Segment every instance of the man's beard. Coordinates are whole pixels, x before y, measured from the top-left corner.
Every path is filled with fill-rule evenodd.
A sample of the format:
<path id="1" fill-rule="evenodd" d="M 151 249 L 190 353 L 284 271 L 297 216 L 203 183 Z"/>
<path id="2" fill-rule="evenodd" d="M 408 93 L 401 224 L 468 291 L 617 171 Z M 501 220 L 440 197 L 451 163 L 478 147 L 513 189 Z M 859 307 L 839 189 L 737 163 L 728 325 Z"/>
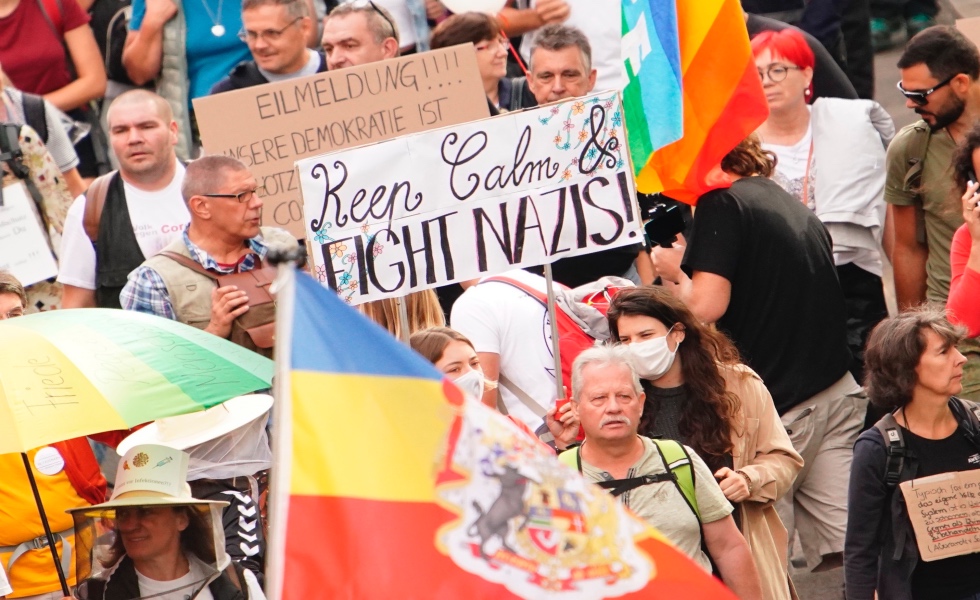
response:
<path id="1" fill-rule="evenodd" d="M 945 128 L 956 121 L 962 115 L 965 110 L 965 101 L 953 95 L 949 103 L 950 107 L 948 109 L 933 113 L 928 113 L 933 115 L 935 119 L 935 123 L 929 125 L 931 132 L 935 133 Z M 922 112 L 919 108 L 914 111 L 921 116 Z"/>

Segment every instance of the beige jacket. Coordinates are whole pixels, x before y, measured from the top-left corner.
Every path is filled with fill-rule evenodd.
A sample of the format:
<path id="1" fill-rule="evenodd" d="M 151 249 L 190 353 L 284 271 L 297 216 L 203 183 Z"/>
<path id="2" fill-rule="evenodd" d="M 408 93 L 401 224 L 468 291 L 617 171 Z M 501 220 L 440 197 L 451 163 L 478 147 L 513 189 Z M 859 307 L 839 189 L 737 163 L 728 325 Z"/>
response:
<path id="1" fill-rule="evenodd" d="M 754 559 L 762 581 L 763 597 L 769 600 L 787 600 L 797 597 L 788 576 L 788 548 L 787 531 L 777 515 L 774 503 L 791 489 L 797 475 L 803 466 L 803 459 L 794 449 L 774 407 L 772 397 L 759 376 L 746 365 L 720 368 L 728 389 L 740 399 L 743 422 L 733 433 L 733 459 L 735 470 L 744 472 L 751 481 L 750 498 L 740 503 L 742 531 Z"/>

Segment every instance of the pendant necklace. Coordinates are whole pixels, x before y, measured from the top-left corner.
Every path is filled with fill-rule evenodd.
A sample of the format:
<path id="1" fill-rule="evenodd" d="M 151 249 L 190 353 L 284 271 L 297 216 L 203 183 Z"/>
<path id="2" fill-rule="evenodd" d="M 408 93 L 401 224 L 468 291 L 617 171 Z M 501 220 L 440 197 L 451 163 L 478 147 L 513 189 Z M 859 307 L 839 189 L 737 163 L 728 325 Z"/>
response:
<path id="1" fill-rule="evenodd" d="M 212 12 L 206 0 L 201 0 L 202 3 L 213 25 L 210 32 L 216 37 L 221 37 L 225 34 L 226 30 L 224 26 L 220 22 L 221 13 L 223 0 L 218 0 L 217 16 Z"/>

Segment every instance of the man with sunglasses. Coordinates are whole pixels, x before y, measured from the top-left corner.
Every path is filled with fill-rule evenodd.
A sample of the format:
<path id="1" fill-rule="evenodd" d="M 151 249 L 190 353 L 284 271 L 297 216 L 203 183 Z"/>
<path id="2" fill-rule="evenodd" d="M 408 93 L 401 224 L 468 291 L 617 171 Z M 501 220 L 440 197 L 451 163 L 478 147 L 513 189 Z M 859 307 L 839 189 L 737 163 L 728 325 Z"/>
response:
<path id="1" fill-rule="evenodd" d="M 256 180 L 242 162 L 230 157 L 210 154 L 187 165 L 181 192 L 190 214 L 190 223 L 181 236 L 130 274 L 128 282 L 119 296 L 122 308 L 153 314 L 185 323 L 227 339 L 231 335 L 233 322 L 249 310 L 249 299 L 245 292 L 232 285 L 218 287 L 214 280 L 199 273 L 203 269 L 216 276 L 247 272 L 261 267 L 269 249 L 290 249 L 297 245 L 295 238 L 284 230 L 260 226 L 263 202 L 258 194 Z M 202 269 L 198 269 L 185 264 L 174 255 L 196 262 Z"/>
<path id="2" fill-rule="evenodd" d="M 327 59 L 328 69 L 335 70 L 377 62 L 399 56 L 399 32 L 389 11 L 370 0 L 356 0 L 336 6 L 324 19 L 321 43 Z"/>
<path id="3" fill-rule="evenodd" d="M 307 43 L 315 27 L 307 0 L 243 0 L 242 5 L 243 28 L 238 35 L 249 47 L 253 60 L 240 62 L 229 75 L 213 86 L 210 93 L 215 94 L 262 84 L 307 76 L 327 71 L 327 63 L 324 55 L 308 48 Z"/>
<path id="4" fill-rule="evenodd" d="M 907 98 L 906 106 L 920 115 L 921 120 L 902 129 L 888 148 L 885 197 L 894 234 L 892 248 L 886 247 L 894 267 L 895 290 L 900 311 L 927 301 L 946 304 L 950 282 L 950 251 L 953 234 L 963 222 L 960 206 L 961 189 L 953 193 L 952 157 L 956 147 L 980 116 L 980 55 L 976 46 L 954 27 L 938 26 L 923 30 L 909 42 L 898 63 L 901 74 L 898 90 Z M 964 368 L 963 397 L 980 401 L 980 342 L 971 338 L 958 347 L 969 360 Z"/>

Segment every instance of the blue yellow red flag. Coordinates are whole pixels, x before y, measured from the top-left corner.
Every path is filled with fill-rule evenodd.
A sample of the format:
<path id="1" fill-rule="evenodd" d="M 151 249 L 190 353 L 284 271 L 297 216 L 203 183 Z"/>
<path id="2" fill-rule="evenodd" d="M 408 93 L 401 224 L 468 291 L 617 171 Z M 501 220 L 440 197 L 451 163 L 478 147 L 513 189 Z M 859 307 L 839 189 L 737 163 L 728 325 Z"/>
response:
<path id="1" fill-rule="evenodd" d="M 277 337 L 277 392 L 271 528 L 266 590 L 272 600 L 307 600 L 313 598 L 537 598 L 581 600 L 605 597 L 719 599 L 734 598 L 725 588 L 607 494 L 558 461 L 552 450 L 476 400 L 468 399 L 433 366 L 306 275 L 286 271 L 278 298 Z"/>

